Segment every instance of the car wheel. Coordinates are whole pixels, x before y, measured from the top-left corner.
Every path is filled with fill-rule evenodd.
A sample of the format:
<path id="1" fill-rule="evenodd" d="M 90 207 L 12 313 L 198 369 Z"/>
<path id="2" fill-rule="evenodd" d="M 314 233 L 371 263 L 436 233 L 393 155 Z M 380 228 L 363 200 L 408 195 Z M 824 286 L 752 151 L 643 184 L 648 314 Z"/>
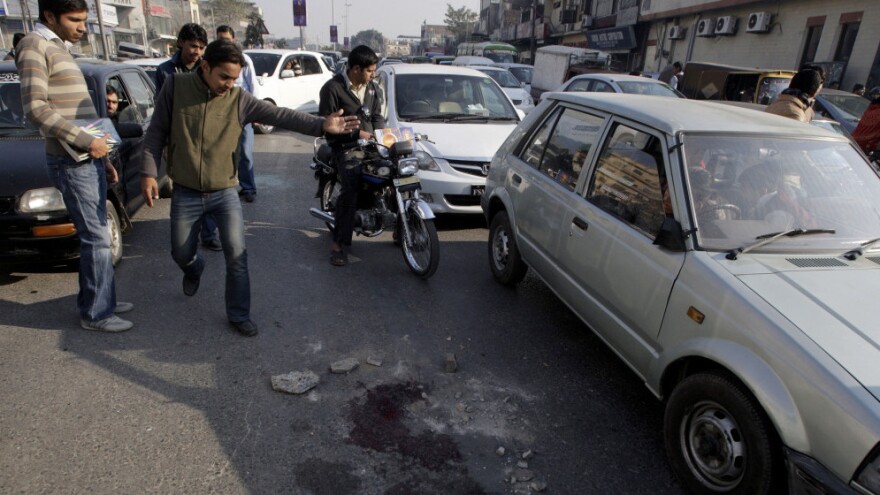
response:
<path id="1" fill-rule="evenodd" d="M 110 241 L 111 258 L 113 266 L 115 266 L 121 261 L 123 253 L 122 236 L 121 223 L 117 212 L 114 205 L 108 200 L 106 204 L 107 214 L 107 226 L 109 231 Z"/>
<path id="2" fill-rule="evenodd" d="M 665 445 L 670 462 L 679 480 L 689 492 L 703 494 L 761 494 L 776 493 L 785 480 L 781 452 L 770 421 L 750 392 L 734 378 L 725 373 L 707 372 L 688 376 L 674 389 L 667 403 L 664 420 Z"/>
<path id="3" fill-rule="evenodd" d="M 488 249 L 490 269 L 495 279 L 503 285 L 515 285 L 525 277 L 528 267 L 520 256 L 508 215 L 505 211 L 501 211 L 493 217 L 490 227 Z"/>
<path id="4" fill-rule="evenodd" d="M 160 184 L 159 190 L 159 194 L 160 198 L 171 198 L 173 191 L 173 181 L 168 177 L 166 177 L 164 182 Z"/>
<path id="5" fill-rule="evenodd" d="M 256 132 L 257 133 L 266 135 L 272 133 L 274 129 L 274 126 L 266 124 L 258 123 L 253 123 L 253 127 Z M 275 105 L 274 101 L 268 100 L 262 100 L 273 105 Z"/>

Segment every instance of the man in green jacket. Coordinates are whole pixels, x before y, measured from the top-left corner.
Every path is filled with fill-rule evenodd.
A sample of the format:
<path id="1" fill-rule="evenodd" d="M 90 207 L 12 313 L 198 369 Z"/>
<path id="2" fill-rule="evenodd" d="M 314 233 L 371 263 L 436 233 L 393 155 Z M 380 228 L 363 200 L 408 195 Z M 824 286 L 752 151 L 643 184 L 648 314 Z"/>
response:
<path id="1" fill-rule="evenodd" d="M 237 331 L 246 336 L 255 336 L 258 331 L 250 316 L 250 289 L 242 212 L 237 190 L 239 139 L 245 124 L 258 121 L 313 136 L 347 133 L 358 128 L 357 116 L 342 117 L 341 112 L 321 118 L 262 102 L 234 85 L 245 62 L 243 54 L 235 44 L 225 40 L 218 40 L 209 44 L 197 71 L 173 76 L 166 80 L 158 96 L 151 123 L 146 135 L 141 189 L 149 207 L 158 196 L 158 187 L 155 177 L 163 148 L 167 145 L 168 174 L 174 182 L 171 209 L 171 233 L 172 257 L 184 272 L 183 291 L 188 297 L 196 294 L 206 261 L 197 253 L 198 233 L 207 213 L 216 219 L 226 261 L 226 304 L 228 320 Z"/>

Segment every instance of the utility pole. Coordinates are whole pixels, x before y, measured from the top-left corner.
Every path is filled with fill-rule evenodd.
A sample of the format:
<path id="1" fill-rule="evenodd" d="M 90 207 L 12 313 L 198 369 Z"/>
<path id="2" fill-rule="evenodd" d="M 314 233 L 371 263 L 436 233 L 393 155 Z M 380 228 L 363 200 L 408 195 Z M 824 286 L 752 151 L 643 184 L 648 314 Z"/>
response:
<path id="1" fill-rule="evenodd" d="M 349 36 L 348 21 L 349 17 L 348 8 L 352 6 L 347 0 L 346 0 L 345 7 L 346 7 L 345 20 L 345 37 L 348 38 Z"/>
<path id="2" fill-rule="evenodd" d="M 331 26 L 335 26 L 335 0 L 331 0 Z M 336 41 L 333 41 L 333 49 L 335 52 L 337 48 L 336 45 Z"/>
<path id="3" fill-rule="evenodd" d="M 537 0 L 533 0 L 531 26 L 530 56 L 530 61 L 533 66 L 535 64 L 536 50 L 536 18 L 538 2 Z"/>
<path id="4" fill-rule="evenodd" d="M 100 37 L 103 50 L 103 56 L 104 60 L 109 60 L 109 49 L 105 33 L 102 10 L 101 0 L 95 0 L 95 4 L 97 13 L 99 28 Z"/>

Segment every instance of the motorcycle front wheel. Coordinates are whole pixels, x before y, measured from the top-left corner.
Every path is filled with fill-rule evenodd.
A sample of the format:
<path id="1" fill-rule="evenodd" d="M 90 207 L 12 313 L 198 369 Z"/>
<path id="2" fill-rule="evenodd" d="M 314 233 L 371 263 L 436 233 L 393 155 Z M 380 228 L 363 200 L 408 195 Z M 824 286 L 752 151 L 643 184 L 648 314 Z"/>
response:
<path id="1" fill-rule="evenodd" d="M 320 202 L 322 211 L 330 213 L 335 216 L 336 205 L 341 188 L 337 180 L 331 179 L 325 182 L 321 190 Z M 326 221 L 325 223 L 331 233 L 335 231 L 334 225 Z"/>
<path id="2" fill-rule="evenodd" d="M 439 262 L 439 240 L 433 220 L 425 220 L 415 210 L 409 209 L 401 215 L 401 221 L 405 222 L 409 233 L 410 239 L 402 239 L 401 245 L 406 263 L 414 274 L 424 279 L 431 277 L 437 269 Z M 400 235 L 406 238 L 404 229 L 400 230 Z"/>

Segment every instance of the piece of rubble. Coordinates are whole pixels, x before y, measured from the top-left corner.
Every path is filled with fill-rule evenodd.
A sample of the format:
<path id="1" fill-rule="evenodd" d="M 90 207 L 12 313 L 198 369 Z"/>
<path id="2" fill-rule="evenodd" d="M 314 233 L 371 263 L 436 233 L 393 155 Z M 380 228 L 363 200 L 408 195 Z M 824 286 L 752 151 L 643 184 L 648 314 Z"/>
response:
<path id="1" fill-rule="evenodd" d="M 528 460 L 534 456 L 534 453 L 531 449 L 527 450 L 522 454 L 522 459 L 527 460 Z"/>
<path id="2" fill-rule="evenodd" d="M 503 446 L 499 446 L 495 451 L 498 456 L 504 456 L 506 452 L 506 450 Z"/>
<path id="3" fill-rule="evenodd" d="M 366 358 L 366 363 L 372 366 L 378 367 L 382 367 L 383 362 L 381 359 L 370 356 Z"/>
<path id="4" fill-rule="evenodd" d="M 532 481 L 529 486 L 532 491 L 537 492 L 544 492 L 547 488 L 547 483 L 542 481 Z"/>
<path id="5" fill-rule="evenodd" d="M 341 374 L 348 373 L 356 369 L 359 365 L 359 361 L 355 358 L 347 358 L 335 362 L 330 365 L 330 369 L 332 373 Z"/>
<path id="6" fill-rule="evenodd" d="M 454 353 L 447 353 L 445 361 L 445 369 L 447 373 L 454 373 L 458 371 L 458 366 L 456 358 Z"/>
<path id="7" fill-rule="evenodd" d="M 518 481 L 523 482 L 531 481 L 534 477 L 534 472 L 530 470 L 526 469 L 516 469 L 515 476 Z"/>
<path id="8" fill-rule="evenodd" d="M 288 393 L 300 395 L 315 387 L 319 382 L 319 377 L 313 372 L 308 370 L 300 372 L 292 372 L 285 374 L 272 376 L 271 381 L 273 390 Z"/>
<path id="9" fill-rule="evenodd" d="M 527 461 L 521 460 L 517 462 L 517 466 L 520 468 L 524 469 L 528 469 L 529 465 Z"/>

